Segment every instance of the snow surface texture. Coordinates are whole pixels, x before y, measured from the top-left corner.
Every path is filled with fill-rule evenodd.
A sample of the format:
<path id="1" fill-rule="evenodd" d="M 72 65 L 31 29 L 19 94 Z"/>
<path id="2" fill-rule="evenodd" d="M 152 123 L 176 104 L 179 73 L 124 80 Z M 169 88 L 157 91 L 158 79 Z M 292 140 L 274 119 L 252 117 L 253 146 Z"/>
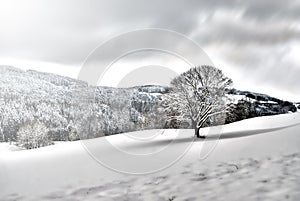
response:
<path id="1" fill-rule="evenodd" d="M 152 174 L 139 176 L 122 174 L 108 169 L 93 160 L 79 141 L 73 142 L 64 142 L 54 145 L 33 150 L 29 150 L 0 153 L 0 200 L 121 200 L 242 200 L 298 200 L 300 193 L 299 183 L 300 179 L 300 137 L 299 133 L 300 113 L 295 113 L 264 117 L 260 117 L 246 120 L 222 126 L 222 133 L 219 141 L 215 137 L 216 133 L 210 132 L 209 128 L 202 129 L 203 134 L 209 133 L 206 141 L 200 140 L 194 142 L 184 157 L 168 169 Z M 176 130 L 169 130 L 145 141 L 136 141 L 126 135 L 117 135 L 88 140 L 92 144 L 98 145 L 96 151 L 101 154 L 119 160 L 123 166 L 130 166 L 124 158 L 120 158 L 116 155 L 110 154 L 111 150 L 102 148 L 104 141 L 109 140 L 128 152 L 139 153 L 146 153 L 161 149 L 166 146 L 176 149 L 186 143 L 190 143 L 190 138 L 194 135 L 193 131 L 186 129 L 176 139 L 172 140 Z M 218 142 L 216 147 L 205 160 L 200 160 L 202 150 L 204 143 L 214 143 Z M 128 135 L 146 137 L 157 132 L 157 130 L 128 133 Z M 135 166 L 141 166 L 145 165 L 136 161 Z"/>

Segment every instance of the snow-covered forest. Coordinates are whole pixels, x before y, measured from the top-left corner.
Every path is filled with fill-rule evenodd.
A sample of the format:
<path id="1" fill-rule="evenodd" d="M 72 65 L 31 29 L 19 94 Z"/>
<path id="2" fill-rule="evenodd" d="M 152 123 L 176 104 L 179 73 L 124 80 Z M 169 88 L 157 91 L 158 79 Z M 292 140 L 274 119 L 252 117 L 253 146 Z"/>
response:
<path id="1" fill-rule="evenodd" d="M 167 92 L 167 88 L 159 87 L 149 87 L 122 89 L 89 86 L 84 82 L 73 79 L 52 74 L 30 71 L 25 72 L 11 67 L 1 67 L 0 74 L 0 123 L 1 127 L 0 134 L 0 141 L 16 141 L 18 137 L 18 132 L 22 127 L 39 122 L 43 124 L 47 127 L 49 136 L 53 140 L 73 140 L 97 137 L 135 130 L 158 127 L 160 128 L 164 126 L 163 122 L 159 118 L 164 116 L 158 115 L 157 107 L 162 94 Z"/>
<path id="2" fill-rule="evenodd" d="M 0 142 L 17 142 L 21 145 L 29 139 L 24 138 L 24 130 L 36 127 L 48 133 L 47 136 L 30 136 L 33 138 L 41 137 L 48 140 L 46 144 L 51 144 L 51 141 L 65 141 L 92 138 L 126 132 L 146 129 L 163 128 L 190 128 L 191 126 L 189 119 L 180 119 L 169 121 L 168 116 L 173 115 L 168 113 L 162 108 L 161 103 L 173 88 L 162 86 L 140 86 L 129 88 L 115 88 L 95 86 L 89 86 L 85 82 L 53 74 L 45 73 L 29 70 L 25 72 L 17 68 L 5 66 L 0 66 Z M 229 99 L 226 115 L 225 123 L 229 123 L 248 118 L 259 116 L 279 114 L 298 111 L 294 103 L 277 99 L 263 94 L 241 91 L 234 89 L 227 89 L 226 92 Z M 209 118 L 203 126 L 213 125 L 218 123 Z M 38 144 L 34 147 L 44 146 Z"/>

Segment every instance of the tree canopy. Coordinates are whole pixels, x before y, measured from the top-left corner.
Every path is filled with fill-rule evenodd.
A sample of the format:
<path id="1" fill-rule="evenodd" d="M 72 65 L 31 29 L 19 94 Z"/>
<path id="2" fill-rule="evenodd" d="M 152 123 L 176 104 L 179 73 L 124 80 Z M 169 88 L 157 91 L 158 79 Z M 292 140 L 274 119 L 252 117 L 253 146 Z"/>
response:
<path id="1" fill-rule="evenodd" d="M 226 109 L 226 102 L 225 89 L 232 85 L 232 80 L 224 75 L 222 71 L 212 66 L 203 65 L 203 66 L 194 67 L 183 73 L 171 81 L 172 92 L 166 97 L 166 111 L 171 112 L 174 114 L 171 118 L 182 119 L 187 118 L 191 120 L 192 125 L 195 129 L 195 135 L 200 138 L 199 130 L 207 120 L 211 116 L 221 113 Z"/>

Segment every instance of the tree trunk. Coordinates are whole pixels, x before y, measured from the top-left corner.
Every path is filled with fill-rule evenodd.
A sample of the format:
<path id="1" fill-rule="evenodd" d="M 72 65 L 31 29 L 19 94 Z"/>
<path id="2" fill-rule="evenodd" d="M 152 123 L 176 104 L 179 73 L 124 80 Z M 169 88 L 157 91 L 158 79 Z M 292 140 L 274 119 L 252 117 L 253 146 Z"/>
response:
<path id="1" fill-rule="evenodd" d="M 196 121 L 192 121 L 192 127 L 194 128 L 195 136 L 198 138 L 205 138 L 205 136 L 200 135 L 200 133 L 201 123 L 199 122 L 198 124 Z"/>
<path id="2" fill-rule="evenodd" d="M 196 124 L 195 128 L 194 126 L 195 130 L 195 134 L 197 137 L 198 138 L 205 138 L 205 136 L 201 135 L 200 134 L 201 123 L 197 123 L 199 124 Z"/>
<path id="3" fill-rule="evenodd" d="M 197 125 L 194 127 L 195 135 L 197 138 L 201 138 L 200 133 L 200 127 L 198 127 Z"/>
<path id="4" fill-rule="evenodd" d="M 194 128 L 194 130 L 195 134 L 194 132 L 195 136 L 197 136 L 198 138 L 199 132 L 198 131 L 197 122 L 192 120 L 192 128 Z"/>

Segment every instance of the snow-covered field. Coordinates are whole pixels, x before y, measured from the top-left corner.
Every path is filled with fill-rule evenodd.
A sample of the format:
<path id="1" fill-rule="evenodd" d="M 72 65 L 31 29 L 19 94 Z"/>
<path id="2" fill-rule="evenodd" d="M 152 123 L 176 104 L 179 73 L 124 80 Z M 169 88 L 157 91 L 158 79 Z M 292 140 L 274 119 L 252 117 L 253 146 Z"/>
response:
<path id="1" fill-rule="evenodd" d="M 300 113 L 289 114 L 249 119 L 220 127 L 203 129 L 200 131 L 209 136 L 206 140 L 193 140 L 193 130 L 166 130 L 165 132 L 156 130 L 142 131 L 84 141 L 64 142 L 34 150 L 16 150 L 13 146 L 6 144 L 0 145 L 0 200 L 132 200 L 242 200 L 299 200 L 300 194 Z M 173 165 L 156 173 L 144 175 L 130 175 L 111 170 L 98 163 L 95 158 L 105 162 L 113 168 L 134 173 L 143 170 L 150 172 L 163 167 L 166 162 L 177 161 Z M 152 154 L 156 157 L 149 162 L 143 159 Z M 124 157 L 124 153 L 136 156 L 135 158 Z M 115 151 L 122 150 L 123 155 Z M 154 154 L 156 153 L 165 153 L 166 155 Z M 107 146 L 108 142 L 114 146 Z M 217 135 L 221 130 L 221 136 Z"/>

